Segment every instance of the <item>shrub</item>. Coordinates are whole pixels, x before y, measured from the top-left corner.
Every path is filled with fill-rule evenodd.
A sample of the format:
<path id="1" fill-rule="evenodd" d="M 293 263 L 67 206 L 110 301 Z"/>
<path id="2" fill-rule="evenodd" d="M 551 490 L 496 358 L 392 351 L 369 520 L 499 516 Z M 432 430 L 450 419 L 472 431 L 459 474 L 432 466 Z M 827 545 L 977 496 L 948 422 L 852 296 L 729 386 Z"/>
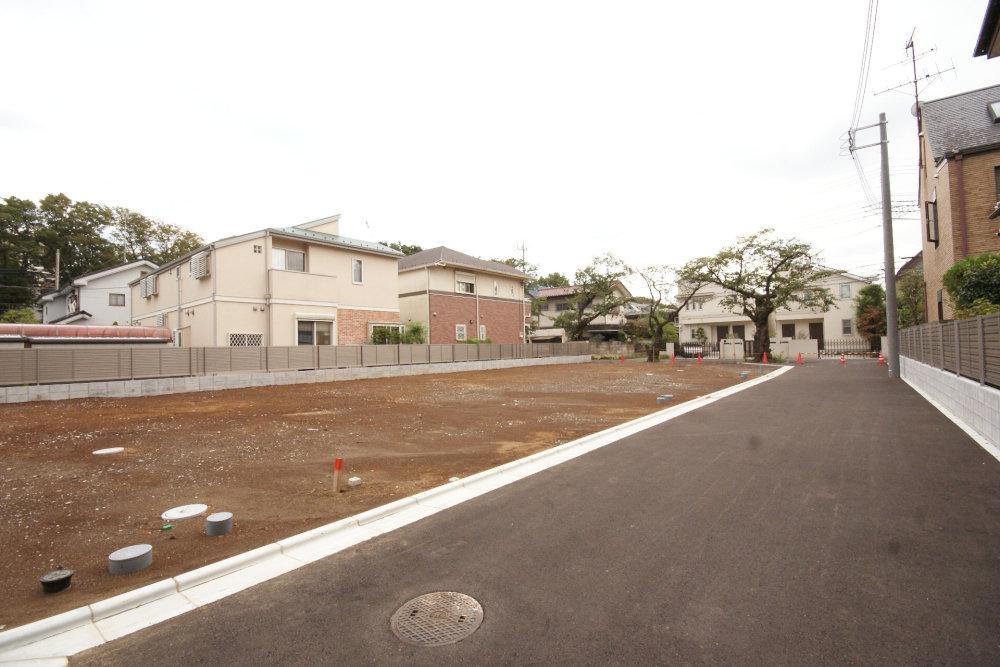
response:
<path id="1" fill-rule="evenodd" d="M 422 322 L 416 321 L 411 321 L 406 324 L 400 341 L 405 344 L 424 344 L 426 341 L 426 329 Z"/>
<path id="2" fill-rule="evenodd" d="M 0 322 L 4 323 L 27 324 L 32 324 L 39 323 L 32 308 L 28 307 L 9 309 L 0 316 Z"/>
<path id="3" fill-rule="evenodd" d="M 467 344 L 490 344 L 493 342 L 489 337 L 481 339 L 475 338 L 466 339 L 465 341 L 455 341 L 458 342 L 463 342 Z"/>
<path id="4" fill-rule="evenodd" d="M 1000 253 L 984 253 L 957 261 L 943 276 L 943 282 L 957 311 L 973 308 L 977 301 L 981 302 L 977 309 L 989 304 L 1000 305 Z"/>

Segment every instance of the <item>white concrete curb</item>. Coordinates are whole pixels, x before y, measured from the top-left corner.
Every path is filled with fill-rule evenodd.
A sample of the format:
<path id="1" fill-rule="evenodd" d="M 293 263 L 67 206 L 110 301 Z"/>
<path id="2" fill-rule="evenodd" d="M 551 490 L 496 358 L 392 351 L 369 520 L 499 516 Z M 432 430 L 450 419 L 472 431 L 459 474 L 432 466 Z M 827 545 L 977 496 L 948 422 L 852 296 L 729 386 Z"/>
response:
<path id="1" fill-rule="evenodd" d="M 27 664 L 64 664 L 67 657 L 212 602 L 453 506 L 692 411 L 726 397 L 780 376 L 795 367 L 784 365 L 765 375 L 636 419 L 470 476 L 252 550 L 120 595 L 0 633 L 0 666 L 24 661 L 54 661 Z"/>

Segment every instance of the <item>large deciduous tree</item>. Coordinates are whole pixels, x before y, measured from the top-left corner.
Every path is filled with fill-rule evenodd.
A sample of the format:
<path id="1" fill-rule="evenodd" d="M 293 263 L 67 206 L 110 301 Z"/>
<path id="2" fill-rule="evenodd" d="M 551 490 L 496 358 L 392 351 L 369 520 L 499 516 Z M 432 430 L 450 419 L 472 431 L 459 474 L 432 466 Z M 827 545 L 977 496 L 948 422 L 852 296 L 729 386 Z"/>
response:
<path id="1" fill-rule="evenodd" d="M 42 286 L 41 258 L 43 249 L 36 241 L 35 236 L 40 226 L 38 209 L 34 202 L 13 197 L 8 197 L 0 201 L 0 313 L 10 309 L 16 309 L 30 304 L 34 301 Z"/>
<path id="2" fill-rule="evenodd" d="M 825 311 L 834 303 L 833 295 L 820 283 L 837 273 L 819 265 L 811 245 L 794 239 L 773 238 L 772 230 L 765 229 L 753 234 L 738 238 L 736 243 L 723 249 L 714 255 L 690 260 L 679 272 L 680 281 L 689 284 L 713 284 L 722 287 L 726 294 L 719 300 L 722 306 L 749 318 L 755 326 L 755 354 L 770 353 L 769 318 L 777 310 L 784 307 L 810 308 Z"/>
<path id="3" fill-rule="evenodd" d="M 148 259 L 158 264 L 164 264 L 195 250 L 204 244 L 203 239 L 194 233 L 180 228 L 174 225 L 155 221 L 141 214 L 124 207 L 113 207 L 111 211 L 111 236 L 119 248 L 120 260 L 126 262 Z"/>
<path id="4" fill-rule="evenodd" d="M 588 327 L 596 318 L 610 314 L 623 306 L 630 299 L 622 294 L 621 282 L 630 272 L 622 261 L 610 254 L 594 258 L 592 263 L 576 272 L 574 282 L 576 290 L 568 299 L 569 308 L 561 313 L 555 320 L 555 326 L 563 328 L 570 340 L 578 341 L 585 340 Z"/>
<path id="5" fill-rule="evenodd" d="M 686 285 L 678 296 L 679 303 L 672 303 L 667 299 L 677 283 L 677 272 L 663 264 L 633 270 L 645 283 L 649 295 L 648 299 L 649 311 L 646 317 L 647 328 L 652 342 L 647 352 L 647 362 L 659 362 L 659 352 L 665 349 L 669 331 L 676 321 L 680 310 L 684 308 L 704 284 Z"/>
<path id="6" fill-rule="evenodd" d="M 887 328 L 885 291 L 879 284 L 869 284 L 860 289 L 855 299 L 855 320 L 858 333 L 869 338 L 870 340 L 886 334 Z"/>

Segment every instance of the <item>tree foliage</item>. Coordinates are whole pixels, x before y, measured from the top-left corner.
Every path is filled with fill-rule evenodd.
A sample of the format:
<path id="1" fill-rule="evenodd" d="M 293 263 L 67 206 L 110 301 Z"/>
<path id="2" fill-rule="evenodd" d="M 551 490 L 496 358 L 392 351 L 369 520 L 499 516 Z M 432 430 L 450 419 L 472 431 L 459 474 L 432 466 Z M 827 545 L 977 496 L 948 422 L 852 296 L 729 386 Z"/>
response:
<path id="1" fill-rule="evenodd" d="M 578 270 L 575 274 L 574 284 L 577 289 L 568 299 L 569 309 L 561 313 L 555 320 L 555 326 L 563 328 L 570 340 L 578 341 L 585 340 L 588 327 L 597 317 L 606 316 L 619 309 L 628 301 L 628 297 L 619 295 L 621 282 L 630 272 L 623 262 L 611 254 L 594 258 L 591 264 Z"/>
<path id="2" fill-rule="evenodd" d="M 649 310 L 645 318 L 651 344 L 647 352 L 647 362 L 655 362 L 659 361 L 659 352 L 665 349 L 667 342 L 671 342 L 670 333 L 675 341 L 677 333 L 675 324 L 679 313 L 703 286 L 700 281 L 686 286 L 679 297 L 680 303 L 672 303 L 667 299 L 677 283 L 677 272 L 666 265 L 654 265 L 632 270 L 643 280 L 649 295 L 642 300 L 649 305 Z"/>
<path id="3" fill-rule="evenodd" d="M 896 282 L 898 327 L 902 329 L 918 325 L 924 321 L 925 315 L 924 283 L 922 271 L 916 270 L 906 273 L 899 277 Z"/>
<path id="4" fill-rule="evenodd" d="M 381 244 L 387 246 L 400 252 L 407 256 L 415 254 L 424 250 L 421 246 L 413 244 L 406 244 L 402 242 L 390 242 L 382 241 Z"/>
<path id="5" fill-rule="evenodd" d="M 160 264 L 168 262 L 202 245 L 202 239 L 193 233 L 170 224 L 159 222 L 123 207 L 111 207 L 84 201 L 73 202 L 66 194 L 48 194 L 37 203 L 15 197 L 7 197 L 0 202 L 0 274 L 3 278 L 0 289 L 0 311 L 34 302 L 41 290 L 54 282 L 56 250 L 60 255 L 59 282 L 63 285 L 72 278 L 123 263 L 145 258 Z"/>
<path id="6" fill-rule="evenodd" d="M 1000 252 L 982 254 L 966 258 L 955 263 L 943 276 L 943 283 L 948 292 L 958 317 L 960 311 L 967 311 L 975 307 L 977 311 L 987 307 L 991 304 L 1000 305 Z"/>
<path id="7" fill-rule="evenodd" d="M 540 276 L 535 282 L 536 287 L 567 287 L 571 285 L 568 279 L 564 274 L 557 272 L 551 272 L 544 276 Z"/>
<path id="8" fill-rule="evenodd" d="M 738 238 L 736 242 L 713 255 L 690 260 L 677 274 L 681 281 L 688 284 L 713 284 L 724 288 L 725 294 L 720 301 L 721 306 L 751 319 L 755 327 L 755 346 L 758 353 L 770 352 L 768 321 L 772 313 L 783 307 L 809 308 L 825 311 L 834 303 L 833 294 L 819 283 L 837 273 L 819 265 L 811 245 L 797 240 L 773 238 L 771 230 L 765 229 L 753 234 Z"/>
<path id="9" fill-rule="evenodd" d="M 29 307 L 22 307 L 7 310 L 0 315 L 0 323 L 33 324 L 39 322 L 33 309 Z"/>
<path id="10" fill-rule="evenodd" d="M 869 284 L 860 289 L 855 299 L 855 319 L 858 333 L 867 337 L 873 337 L 885 335 L 887 330 L 886 319 L 886 304 L 885 291 L 879 284 Z"/>

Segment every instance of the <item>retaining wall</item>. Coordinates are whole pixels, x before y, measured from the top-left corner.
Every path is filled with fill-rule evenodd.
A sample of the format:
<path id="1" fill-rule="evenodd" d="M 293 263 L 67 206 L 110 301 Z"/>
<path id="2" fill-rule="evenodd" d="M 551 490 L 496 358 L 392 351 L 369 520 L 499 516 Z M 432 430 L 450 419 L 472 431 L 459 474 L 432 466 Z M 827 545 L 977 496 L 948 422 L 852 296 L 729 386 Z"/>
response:
<path id="1" fill-rule="evenodd" d="M 475 371 L 529 366 L 580 363 L 590 362 L 590 356 L 575 355 L 534 358 L 452 362 L 427 364 L 297 370 L 274 372 L 236 372 L 211 375 L 115 381 L 108 381 L 0 387 L 0 404 L 82 398 L 115 397 L 136 397 L 189 392 L 222 390 L 251 387 L 340 381 L 372 378 Z"/>
<path id="2" fill-rule="evenodd" d="M 901 355 L 900 362 L 902 379 L 932 398 L 970 428 L 984 438 L 995 448 L 1000 446 L 1000 390 L 931 366 Z"/>

